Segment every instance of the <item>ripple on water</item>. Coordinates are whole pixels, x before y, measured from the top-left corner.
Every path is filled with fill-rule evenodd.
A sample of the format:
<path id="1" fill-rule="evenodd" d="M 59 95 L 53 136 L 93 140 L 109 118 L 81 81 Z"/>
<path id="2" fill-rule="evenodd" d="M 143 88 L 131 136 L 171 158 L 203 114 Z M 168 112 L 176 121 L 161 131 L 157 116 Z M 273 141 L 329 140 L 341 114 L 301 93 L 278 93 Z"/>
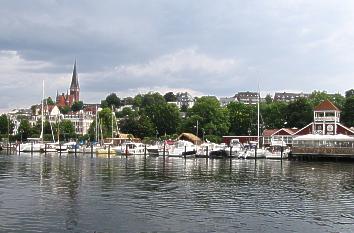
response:
<path id="1" fill-rule="evenodd" d="M 330 163 L 312 163 L 258 160 L 257 162 L 250 160 L 208 160 L 204 159 L 186 160 L 178 158 L 154 158 L 139 156 L 134 157 L 94 158 L 82 155 L 76 157 L 68 155 L 22 155 L 20 156 L 0 156 L 0 232 L 130 232 L 300 232 L 354 232 L 353 222 L 354 204 L 353 180 L 354 175 L 350 164 Z"/>

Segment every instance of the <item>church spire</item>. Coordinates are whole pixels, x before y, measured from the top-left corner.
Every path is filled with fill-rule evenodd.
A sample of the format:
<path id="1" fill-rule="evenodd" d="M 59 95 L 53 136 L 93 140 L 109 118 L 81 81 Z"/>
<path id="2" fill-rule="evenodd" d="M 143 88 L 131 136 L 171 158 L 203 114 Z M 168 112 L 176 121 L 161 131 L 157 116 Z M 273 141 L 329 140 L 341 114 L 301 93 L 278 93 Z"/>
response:
<path id="1" fill-rule="evenodd" d="M 71 83 L 70 88 L 70 105 L 75 102 L 79 101 L 79 95 L 80 89 L 79 85 L 77 72 L 76 67 L 76 58 L 75 61 L 73 71 Z"/>
<path id="2" fill-rule="evenodd" d="M 70 90 L 79 89 L 78 74 L 77 76 L 76 65 L 76 58 L 75 61 L 73 71 L 71 83 L 70 88 Z"/>

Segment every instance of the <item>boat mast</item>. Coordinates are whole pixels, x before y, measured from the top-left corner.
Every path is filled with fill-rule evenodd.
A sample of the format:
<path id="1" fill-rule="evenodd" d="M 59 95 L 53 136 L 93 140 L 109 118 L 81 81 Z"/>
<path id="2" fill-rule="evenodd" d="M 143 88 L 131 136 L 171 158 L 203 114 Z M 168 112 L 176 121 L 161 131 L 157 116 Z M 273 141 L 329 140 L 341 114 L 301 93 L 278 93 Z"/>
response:
<path id="1" fill-rule="evenodd" d="M 42 143 L 43 143 L 43 138 L 44 134 L 43 136 L 44 128 L 44 102 L 43 104 L 44 100 L 44 81 L 43 79 L 42 86 L 42 94 L 41 109 L 41 134 L 40 138 Z"/>
<path id="2" fill-rule="evenodd" d="M 97 114 L 97 109 L 98 111 L 97 106 L 96 104 L 96 108 L 95 121 L 95 141 L 97 144 L 98 140 L 98 129 Z"/>
<path id="3" fill-rule="evenodd" d="M 258 85 L 258 91 L 257 96 L 258 96 L 257 100 L 258 98 L 257 103 L 257 148 L 259 148 L 260 131 L 260 99 L 259 84 Z"/>
<path id="4" fill-rule="evenodd" d="M 114 114 L 113 116 L 114 112 L 113 109 L 113 105 L 111 106 L 112 110 L 112 114 L 111 119 L 112 117 L 111 124 L 111 129 L 112 143 L 113 145 L 113 118 Z"/>

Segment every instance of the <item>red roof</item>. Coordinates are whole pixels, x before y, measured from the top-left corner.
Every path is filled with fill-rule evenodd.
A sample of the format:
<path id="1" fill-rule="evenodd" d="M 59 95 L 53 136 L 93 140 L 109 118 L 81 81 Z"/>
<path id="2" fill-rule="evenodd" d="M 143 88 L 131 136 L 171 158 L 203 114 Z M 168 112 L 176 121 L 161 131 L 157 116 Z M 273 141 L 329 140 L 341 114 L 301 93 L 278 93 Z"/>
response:
<path id="1" fill-rule="evenodd" d="M 326 111 L 330 110 L 335 111 L 340 111 L 331 101 L 327 100 L 324 101 L 317 106 L 315 107 L 315 111 Z"/>
<path id="2" fill-rule="evenodd" d="M 271 136 L 280 129 L 265 129 L 263 132 L 263 136 Z"/>

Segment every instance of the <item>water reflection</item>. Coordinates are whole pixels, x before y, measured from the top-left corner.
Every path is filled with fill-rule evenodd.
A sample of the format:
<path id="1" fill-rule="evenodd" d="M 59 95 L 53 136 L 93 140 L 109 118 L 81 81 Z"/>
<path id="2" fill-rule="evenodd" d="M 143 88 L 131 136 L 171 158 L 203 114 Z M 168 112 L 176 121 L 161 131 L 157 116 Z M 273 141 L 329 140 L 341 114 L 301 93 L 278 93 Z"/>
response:
<path id="1" fill-rule="evenodd" d="M 353 231 L 354 209 L 354 170 L 351 163 L 343 163 L 255 160 L 228 160 L 188 159 L 140 156 L 105 158 L 92 158 L 88 156 L 22 154 L 15 156 L 0 155 L 0 232 L 83 232 L 117 232 L 121 231 L 134 232 L 164 232 L 168 231 L 197 232 L 207 231 L 230 232 L 292 232 L 296 231 L 333 232 Z"/>

